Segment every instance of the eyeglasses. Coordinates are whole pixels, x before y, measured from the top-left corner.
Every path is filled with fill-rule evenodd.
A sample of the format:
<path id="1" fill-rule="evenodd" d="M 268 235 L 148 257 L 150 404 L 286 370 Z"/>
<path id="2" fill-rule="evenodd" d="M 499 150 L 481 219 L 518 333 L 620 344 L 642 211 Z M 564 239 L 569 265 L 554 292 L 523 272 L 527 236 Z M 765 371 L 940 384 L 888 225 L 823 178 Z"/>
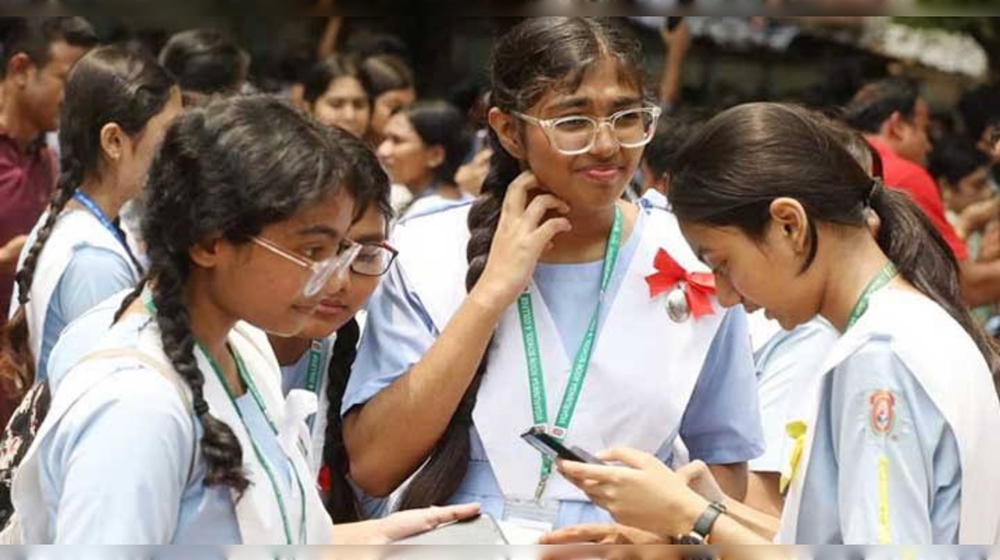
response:
<path id="1" fill-rule="evenodd" d="M 617 112 L 608 117 L 597 119 L 581 115 L 577 115 L 551 119 L 542 119 L 514 111 L 515 116 L 542 128 L 556 150 L 565 155 L 577 155 L 588 152 L 594 147 L 600 128 L 606 125 L 612 130 L 612 135 L 622 148 L 636 148 L 644 146 L 650 142 L 654 134 L 656 123 L 661 114 L 661 108 L 654 106 L 647 106 L 641 108 L 629 109 Z"/>
<path id="2" fill-rule="evenodd" d="M 351 271 L 361 276 L 376 277 L 384 275 L 388 270 L 398 254 L 397 250 L 386 242 L 379 243 L 367 243 L 361 244 L 361 249 L 351 265 Z"/>
<path id="3" fill-rule="evenodd" d="M 291 252 L 262 237 L 255 236 L 251 238 L 254 243 L 305 268 L 309 269 L 312 273 L 303 288 L 303 295 L 308 298 L 312 297 L 319 293 L 334 275 L 340 276 L 348 269 L 363 249 L 363 245 L 345 239 L 345 244 L 337 254 L 327 259 L 320 261 L 315 261 Z"/>
<path id="4" fill-rule="evenodd" d="M 305 257 L 297 255 L 262 237 L 254 236 L 252 241 L 276 254 L 311 270 L 312 275 L 303 289 L 304 297 L 311 297 L 317 294 L 334 275 L 340 276 L 349 268 L 351 272 L 362 276 L 377 277 L 386 274 L 399 252 L 387 242 L 375 243 L 358 243 L 347 239 L 337 255 L 322 261 L 313 261 Z"/>

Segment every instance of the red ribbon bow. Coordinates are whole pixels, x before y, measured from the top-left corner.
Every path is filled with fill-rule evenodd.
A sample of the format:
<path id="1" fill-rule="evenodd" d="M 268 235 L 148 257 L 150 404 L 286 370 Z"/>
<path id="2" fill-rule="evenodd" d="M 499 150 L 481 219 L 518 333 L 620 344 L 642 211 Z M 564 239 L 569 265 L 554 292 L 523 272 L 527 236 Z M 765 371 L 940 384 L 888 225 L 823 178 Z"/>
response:
<path id="1" fill-rule="evenodd" d="M 653 298 L 672 289 L 681 282 L 685 284 L 683 288 L 691 314 L 695 318 L 714 314 L 712 299 L 716 292 L 714 274 L 708 273 L 688 272 L 677 263 L 664 249 L 660 249 L 655 257 L 654 266 L 657 272 L 645 278 L 650 290 L 650 297 Z"/>

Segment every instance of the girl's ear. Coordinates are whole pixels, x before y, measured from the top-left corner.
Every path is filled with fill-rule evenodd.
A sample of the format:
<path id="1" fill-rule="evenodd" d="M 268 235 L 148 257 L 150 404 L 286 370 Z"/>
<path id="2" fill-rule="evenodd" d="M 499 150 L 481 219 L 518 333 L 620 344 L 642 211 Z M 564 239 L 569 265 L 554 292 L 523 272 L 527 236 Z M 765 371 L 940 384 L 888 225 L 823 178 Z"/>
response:
<path id="1" fill-rule="evenodd" d="M 108 123 L 101 128 L 99 137 L 102 151 L 105 158 L 112 162 L 116 162 L 121 159 L 124 151 L 125 145 L 129 140 L 124 132 L 117 123 Z"/>
<path id="2" fill-rule="evenodd" d="M 497 134 L 500 142 L 504 149 L 515 158 L 520 160 L 524 160 L 524 152 L 521 145 L 519 130 L 515 117 L 503 111 L 496 107 L 492 107 L 488 114 L 488 121 L 491 127 Z"/>
<path id="3" fill-rule="evenodd" d="M 220 256 L 220 249 L 223 242 L 221 238 L 216 237 L 196 243 L 189 251 L 189 255 L 192 261 L 197 265 L 203 268 L 214 268 L 218 263 Z"/>
<path id="4" fill-rule="evenodd" d="M 791 198 L 777 198 L 770 204 L 770 214 L 774 226 L 780 228 L 781 235 L 790 245 L 795 254 L 801 254 L 807 251 L 808 245 L 808 215 L 804 208 L 799 201 Z"/>
<path id="5" fill-rule="evenodd" d="M 427 148 L 427 165 L 428 169 L 435 169 L 443 164 L 445 160 L 445 150 L 443 146 L 435 145 Z"/>

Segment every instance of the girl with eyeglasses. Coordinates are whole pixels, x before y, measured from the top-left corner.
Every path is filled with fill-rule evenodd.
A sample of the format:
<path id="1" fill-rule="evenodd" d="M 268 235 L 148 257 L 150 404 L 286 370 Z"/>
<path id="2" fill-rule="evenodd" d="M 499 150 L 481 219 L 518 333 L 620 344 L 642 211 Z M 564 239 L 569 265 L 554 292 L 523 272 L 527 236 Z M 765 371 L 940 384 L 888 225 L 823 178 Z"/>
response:
<path id="1" fill-rule="evenodd" d="M 492 66 L 491 146 L 495 154 L 482 196 L 477 202 L 409 219 L 394 230 L 393 241 L 401 255 L 371 299 L 367 326 L 343 402 L 345 442 L 354 481 L 371 496 L 397 494 L 400 509 L 475 499 L 489 515 L 532 530 L 611 519 L 552 471 L 552 465 L 519 437 L 533 425 L 583 449 L 602 449 L 612 442 L 628 442 L 665 460 L 680 459 L 680 438 L 691 456 L 709 463 L 728 491 L 741 498 L 746 485 L 746 462 L 762 451 L 754 372 L 744 313 L 719 309 L 698 263 L 669 213 L 624 202 L 620 198 L 653 132 L 659 111 L 645 100 L 638 45 L 609 22 L 585 18 L 533 18 L 515 27 L 497 43 Z"/>
<path id="2" fill-rule="evenodd" d="M 308 325 L 329 287 L 358 262 L 366 247 L 345 237 L 355 216 L 356 202 L 344 184 L 387 181 L 371 151 L 346 132 L 321 126 L 274 98 L 249 96 L 232 98 L 184 113 L 168 129 L 143 192 L 142 231 L 150 265 L 145 280 L 124 300 L 113 325 L 91 351 L 64 375 L 34 442 L 14 477 L 12 493 L 24 543 L 93 544 L 257 544 L 280 545 L 389 542 L 477 512 L 476 505 L 426 510 L 376 521 L 332 527 L 309 467 L 311 443 L 306 422 L 309 407 L 284 403 L 279 366 L 264 332 L 293 337 Z"/>
<path id="3" fill-rule="evenodd" d="M 349 465 L 343 443 L 340 413 L 341 402 L 356 354 L 361 329 L 357 315 L 395 259 L 397 252 L 387 241 L 389 225 L 393 217 L 388 180 L 383 173 L 357 173 L 348 188 L 355 200 L 355 220 L 346 235 L 361 248 L 348 269 L 341 272 L 341 278 L 329 282 L 322 292 L 320 302 L 302 330 L 294 337 L 268 336 L 282 370 L 282 390 L 291 405 L 303 397 L 292 392 L 304 390 L 308 397 L 307 402 L 317 401 L 316 411 L 306 417 L 311 432 L 310 467 L 319 484 L 327 509 L 335 523 L 347 523 L 371 517 L 379 511 L 383 501 L 370 499 L 355 490 L 348 478 Z"/>

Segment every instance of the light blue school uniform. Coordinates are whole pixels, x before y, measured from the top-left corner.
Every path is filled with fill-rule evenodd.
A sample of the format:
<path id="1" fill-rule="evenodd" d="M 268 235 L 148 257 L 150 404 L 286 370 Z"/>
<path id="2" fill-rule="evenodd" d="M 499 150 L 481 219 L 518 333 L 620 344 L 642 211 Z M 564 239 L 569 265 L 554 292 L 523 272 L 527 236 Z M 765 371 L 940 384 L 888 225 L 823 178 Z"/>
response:
<path id="1" fill-rule="evenodd" d="M 398 220 L 401 223 L 420 217 L 435 213 L 455 207 L 466 205 L 476 198 L 468 193 L 462 193 L 460 199 L 454 199 L 446 198 L 434 193 L 434 191 L 428 191 L 427 193 L 416 198 L 408 204 L 401 215 Z"/>
<path id="2" fill-rule="evenodd" d="M 787 464 L 787 441 L 786 426 L 792 418 L 795 405 L 802 397 L 795 392 L 797 381 L 806 376 L 817 374 L 839 337 L 839 333 L 825 319 L 817 318 L 790 331 L 779 330 L 764 343 L 754 354 L 758 375 L 758 397 L 760 405 L 762 426 L 766 447 L 765 454 L 749 462 L 750 471 L 780 473 Z"/>
<path id="3" fill-rule="evenodd" d="M 728 311 L 712 343 L 678 432 L 692 457 L 713 464 L 740 463 L 756 457 L 764 450 L 755 396 L 755 379 L 745 313 L 739 308 Z M 394 265 L 370 299 L 368 323 L 343 402 L 342 414 L 366 402 L 401 376 L 425 354 L 439 334 L 419 296 L 409 285 L 401 268 Z M 538 264 L 533 276 L 566 348 L 578 348 L 593 312 L 593 306 L 579 303 L 598 301 L 602 262 L 579 264 Z M 471 430 L 471 458 L 467 476 L 451 499 L 451 503 L 478 502 L 485 512 L 498 519 L 506 519 L 504 499 L 474 426 Z M 601 307 L 600 324 L 604 322 L 638 245 L 646 215 L 641 212 L 633 233 L 622 248 L 606 297 L 609 303 Z M 608 522 L 612 519 L 607 513 L 590 503 L 565 501 L 561 505 L 555 526 Z M 659 455 L 665 460 L 670 460 L 670 450 L 664 448 Z"/>
<path id="4" fill-rule="evenodd" d="M 860 544 L 880 542 L 880 457 L 884 457 L 888 490 L 888 517 L 892 544 L 958 544 L 962 472 L 957 440 L 942 414 L 914 376 L 894 352 L 888 340 L 878 339 L 870 342 L 840 365 L 824 382 L 814 441 L 802 493 L 803 510 L 798 519 L 796 544 Z M 887 391 L 894 396 L 894 415 L 887 434 L 877 433 L 873 428 L 871 397 L 879 391 Z"/>
<path id="5" fill-rule="evenodd" d="M 173 384 L 158 373 L 137 364 L 122 364 L 134 372 L 118 376 L 113 383 L 100 383 L 75 403 L 40 447 L 42 492 L 52 525 L 47 530 L 53 544 L 242 544 L 242 540 L 229 487 L 204 486 L 206 467 L 196 443 L 201 441 L 202 427 L 188 413 Z M 141 331 L 154 321 L 146 315 L 131 315 L 107 330 L 117 307 L 108 303 L 85 315 L 70 327 L 78 333 L 107 331 L 89 350 L 75 344 L 59 354 L 61 364 L 89 351 L 110 348 L 135 348 Z M 269 423 L 249 392 L 235 400 L 250 434 L 275 471 L 282 495 L 291 495 L 293 482 L 286 458 Z"/>
<path id="6" fill-rule="evenodd" d="M 281 367 L 281 379 L 282 393 L 286 398 L 292 390 L 307 390 L 310 355 L 308 350 L 293 364 Z M 373 497 L 368 495 L 355 485 L 351 484 L 360 502 L 362 516 L 366 519 L 381 517 L 386 514 L 387 500 Z M 320 367 L 321 375 L 326 376 L 333 358 L 333 347 L 335 343 L 335 337 L 319 340 L 322 347 L 321 352 L 328 358 Z M 325 430 L 327 424 L 316 422 L 313 414 L 306 418 L 314 439 L 318 436 L 325 438 L 325 434 L 317 434 L 316 430 Z M 317 398 L 321 400 L 327 399 L 326 390 L 328 381 L 324 381 L 317 389 Z"/>
<path id="7" fill-rule="evenodd" d="M 118 292 L 89 309 L 67 325 L 49 353 L 44 380 L 48 383 L 50 392 L 54 395 L 65 374 L 82 358 L 93 350 L 113 325 L 114 315 L 121 306 L 124 299 L 133 289 L 129 288 Z"/>
<path id="8" fill-rule="evenodd" d="M 45 379 L 50 352 L 67 325 L 95 305 L 123 289 L 133 287 L 139 280 L 130 263 L 121 256 L 105 248 L 81 243 L 74 247 L 72 256 L 64 269 L 46 308 L 36 378 L 37 382 Z M 25 246 L 29 247 L 34 243 L 37 232 L 36 227 Z"/>

